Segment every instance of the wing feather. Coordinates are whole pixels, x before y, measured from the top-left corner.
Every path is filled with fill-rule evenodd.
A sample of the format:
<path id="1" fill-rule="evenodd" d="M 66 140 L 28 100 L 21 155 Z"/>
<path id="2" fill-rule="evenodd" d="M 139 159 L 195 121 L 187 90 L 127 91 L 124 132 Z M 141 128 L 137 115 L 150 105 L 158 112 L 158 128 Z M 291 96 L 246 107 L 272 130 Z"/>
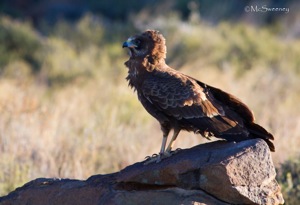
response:
<path id="1" fill-rule="evenodd" d="M 245 104 L 240 100 L 234 96 L 217 88 L 210 86 L 207 85 L 195 79 L 194 79 L 200 86 L 205 87 L 209 90 L 209 91 L 214 97 L 217 100 L 221 103 L 226 104 L 227 107 L 237 113 L 238 115 L 243 116 L 244 120 L 250 122 L 254 122 L 255 120 L 253 113 L 246 104 Z"/>
<path id="2" fill-rule="evenodd" d="M 220 115 L 224 115 L 224 111 L 220 105 L 212 98 L 208 99 L 208 97 L 203 88 L 192 79 L 178 73 L 175 74 L 171 73 L 156 72 L 152 77 L 145 80 L 144 81 L 142 86 L 143 94 L 150 102 L 160 110 L 164 111 L 167 115 L 180 119 L 184 118 L 186 119 L 206 117 L 210 117 L 209 118 Z"/>

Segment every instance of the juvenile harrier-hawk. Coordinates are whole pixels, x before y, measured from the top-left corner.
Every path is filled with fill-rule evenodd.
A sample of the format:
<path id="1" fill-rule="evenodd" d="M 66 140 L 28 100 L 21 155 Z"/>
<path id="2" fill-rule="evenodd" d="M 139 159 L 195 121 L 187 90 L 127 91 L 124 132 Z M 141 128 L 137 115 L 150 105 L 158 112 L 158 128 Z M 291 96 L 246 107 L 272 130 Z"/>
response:
<path id="1" fill-rule="evenodd" d="M 212 136 L 230 141 L 241 141 L 253 138 L 261 138 L 267 143 L 271 151 L 275 151 L 274 145 L 270 140 L 274 139 L 272 135 L 262 127 L 254 122 L 254 116 L 248 107 L 236 97 L 221 90 L 208 85 L 171 68 L 165 63 L 166 51 L 165 39 L 158 31 L 148 30 L 140 34 L 131 37 L 122 45 L 129 49 L 130 58 L 125 64 L 129 69 L 127 78 L 129 85 L 137 91 L 138 98 L 146 110 L 155 118 L 159 121 L 163 134 L 163 138 L 161 147 L 157 161 L 159 161 L 161 156 L 169 155 L 175 141 L 181 129 L 198 133 L 208 138 Z M 174 131 L 173 137 L 165 150 L 168 135 L 171 129 L 175 130 Z"/>

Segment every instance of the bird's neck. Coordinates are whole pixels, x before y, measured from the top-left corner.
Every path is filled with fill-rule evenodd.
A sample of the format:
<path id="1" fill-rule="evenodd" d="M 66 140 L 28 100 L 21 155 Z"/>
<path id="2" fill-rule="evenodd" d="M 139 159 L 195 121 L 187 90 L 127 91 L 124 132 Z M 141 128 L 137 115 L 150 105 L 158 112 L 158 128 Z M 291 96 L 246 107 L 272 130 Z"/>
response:
<path id="1" fill-rule="evenodd" d="M 125 63 L 126 67 L 128 67 L 128 75 L 126 79 L 128 80 L 130 86 L 136 88 L 144 81 L 144 77 L 147 76 L 146 73 L 151 73 L 156 70 L 158 70 L 166 66 L 165 61 L 164 59 L 154 60 L 156 61 L 150 60 L 151 59 L 147 56 L 144 58 L 132 58 L 132 57 L 127 61 Z"/>

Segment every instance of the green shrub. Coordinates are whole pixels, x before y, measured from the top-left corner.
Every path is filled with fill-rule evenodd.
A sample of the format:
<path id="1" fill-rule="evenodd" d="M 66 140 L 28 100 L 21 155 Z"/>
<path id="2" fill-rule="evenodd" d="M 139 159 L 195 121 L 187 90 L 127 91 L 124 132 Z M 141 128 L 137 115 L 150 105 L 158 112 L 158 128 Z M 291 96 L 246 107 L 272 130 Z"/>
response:
<path id="1" fill-rule="evenodd" d="M 24 60 L 31 64 L 33 71 L 39 70 L 40 63 L 39 59 L 38 54 L 42 46 L 41 40 L 39 38 L 37 34 L 31 26 L 27 23 L 22 23 L 2 16 L 0 19 L 0 72 L 2 73 L 5 65 L 13 61 L 20 60 Z"/>
<path id="2" fill-rule="evenodd" d="M 73 44 L 75 49 L 79 50 L 83 49 L 92 45 L 96 46 L 100 46 L 103 41 L 105 41 L 103 37 L 105 30 L 105 29 L 100 18 L 97 18 L 97 17 L 90 14 L 87 14 L 77 22 L 72 24 L 66 21 L 62 21 L 58 22 L 55 26 L 51 27 L 51 29 L 49 32 L 51 36 L 63 38 L 65 40 Z"/>
<path id="3" fill-rule="evenodd" d="M 289 160 L 282 164 L 278 170 L 277 173 L 277 177 L 278 181 L 281 185 L 283 196 L 284 194 L 285 204 L 290 205 L 296 204 L 300 204 L 300 158 L 297 159 Z"/>

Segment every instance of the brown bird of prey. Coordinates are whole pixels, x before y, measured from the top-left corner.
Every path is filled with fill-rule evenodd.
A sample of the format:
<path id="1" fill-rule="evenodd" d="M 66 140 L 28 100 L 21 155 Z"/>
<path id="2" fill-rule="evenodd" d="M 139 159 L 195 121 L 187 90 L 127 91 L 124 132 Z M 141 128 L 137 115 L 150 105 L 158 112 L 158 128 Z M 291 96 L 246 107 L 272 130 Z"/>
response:
<path id="1" fill-rule="evenodd" d="M 198 133 L 207 138 L 212 136 L 224 139 L 231 142 L 233 141 L 237 142 L 255 138 L 261 138 L 267 143 L 271 151 L 275 151 L 274 145 L 270 140 L 274 139 L 272 135 L 262 127 L 254 122 L 254 115 L 247 106 L 236 97 L 217 88 L 208 85 L 180 72 L 173 69 L 166 64 L 166 51 L 165 38 L 158 31 L 152 30 L 148 30 L 142 33 L 133 36 L 123 43 L 123 47 L 129 48 L 130 59 L 124 64 L 129 68 L 127 78 L 129 85 L 137 91 L 138 98 L 146 110 L 155 118 L 159 121 L 163 135 L 161 148 L 157 159 L 157 163 L 162 158 L 170 155 L 174 142 L 181 130 L 191 131 Z M 170 130 L 174 131 L 173 135 L 167 147 L 166 144 Z"/>

